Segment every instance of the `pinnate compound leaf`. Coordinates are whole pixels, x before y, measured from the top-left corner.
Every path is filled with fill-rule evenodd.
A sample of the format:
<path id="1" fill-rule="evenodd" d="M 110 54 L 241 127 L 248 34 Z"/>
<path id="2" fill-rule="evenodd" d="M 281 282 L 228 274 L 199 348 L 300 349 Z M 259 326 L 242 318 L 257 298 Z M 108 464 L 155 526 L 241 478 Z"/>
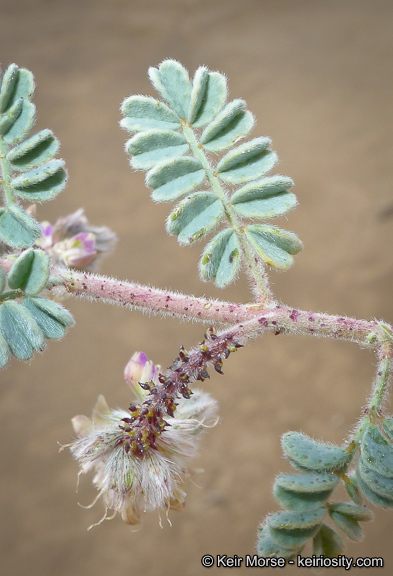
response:
<path id="1" fill-rule="evenodd" d="M 31 358 L 35 350 L 43 350 L 45 347 L 44 334 L 30 313 L 20 304 L 12 300 L 3 303 L 0 307 L 0 330 L 13 355 L 19 359 L 26 360 Z"/>
<path id="2" fill-rule="evenodd" d="M 161 202 L 172 201 L 180 197 L 193 191 L 202 184 L 205 179 L 206 174 L 201 164 L 197 159 L 190 157 L 179 157 L 159 164 L 147 173 L 146 178 L 146 185 L 153 189 L 152 197 L 154 201 Z"/>
<path id="3" fill-rule="evenodd" d="M 0 208 L 0 237 L 4 243 L 10 246 L 20 248 L 26 248 L 32 245 L 36 239 L 40 237 L 42 233 L 41 229 L 38 223 L 32 218 L 20 207 L 14 204 L 10 204 L 5 208 Z"/>
<path id="4" fill-rule="evenodd" d="M 30 249 L 23 252 L 14 262 L 8 274 L 8 283 L 10 288 L 23 290 L 27 294 L 32 295 L 37 294 L 45 287 L 49 277 L 49 257 L 43 250 Z"/>
<path id="5" fill-rule="evenodd" d="M 375 424 L 370 424 L 364 434 L 362 439 L 361 448 L 361 455 L 363 460 L 367 467 L 388 478 L 393 478 L 393 446 L 383 435 L 379 429 Z"/>
<path id="6" fill-rule="evenodd" d="M 189 146 L 184 136 L 178 132 L 158 130 L 149 130 L 137 134 L 126 143 L 126 148 L 129 153 L 133 155 L 131 162 L 132 167 L 137 170 L 149 170 L 158 164 L 167 160 L 183 156 L 189 152 Z"/>
<path id="7" fill-rule="evenodd" d="M 231 184 L 241 184 L 259 178 L 263 176 L 272 169 L 277 161 L 277 155 L 269 149 L 271 142 L 270 138 L 260 137 L 246 142 L 227 153 L 217 165 L 217 169 L 220 179 Z"/>
<path id="8" fill-rule="evenodd" d="M 231 198 L 231 203 L 236 212 L 241 216 L 258 219 L 266 219 L 282 215 L 286 213 L 297 205 L 297 200 L 295 195 L 287 190 L 293 185 L 293 181 L 287 177 L 277 175 L 260 180 L 249 184 L 236 191 Z"/>
<path id="9" fill-rule="evenodd" d="M 28 172 L 22 173 L 11 181 L 11 186 L 14 193 L 21 198 L 34 202 L 39 202 L 49 200 L 55 197 L 62 191 L 66 184 L 67 179 L 67 175 L 64 167 L 65 165 L 63 160 L 52 160 L 43 165 Z"/>
<path id="10" fill-rule="evenodd" d="M 23 305 L 29 312 L 43 332 L 46 338 L 51 339 L 58 339 L 63 337 L 68 327 L 74 325 L 74 320 L 69 311 L 57 303 L 42 297 L 26 297 L 23 301 Z"/>
<path id="11" fill-rule="evenodd" d="M 282 447 L 286 456 L 294 467 L 302 471 L 322 471 L 339 470 L 345 466 L 349 461 L 351 456 L 344 448 L 337 446 L 318 442 L 303 434 L 296 432 L 287 432 L 282 437 Z"/>
<path id="12" fill-rule="evenodd" d="M 180 244 L 190 244 L 206 235 L 209 232 L 214 229 L 224 214 L 224 209 L 222 203 L 213 192 L 198 192 L 188 197 L 178 204 L 169 216 L 167 222 L 167 229 L 168 233 L 177 236 Z"/>
<path id="13" fill-rule="evenodd" d="M 163 103 L 151 97 L 135 95 L 125 99 L 121 108 L 122 112 L 126 117 L 119 122 L 123 128 L 130 132 L 137 132 L 154 129 L 155 130 L 177 130 L 182 126 L 178 116 L 173 112 Z"/>
<path id="14" fill-rule="evenodd" d="M 293 263 L 293 256 L 301 250 L 303 246 L 298 237 L 293 233 L 275 227 L 264 225 L 250 225 L 245 228 L 245 233 L 248 240 L 256 252 L 266 263 L 275 268 L 283 270 L 287 270 Z"/>
<path id="15" fill-rule="evenodd" d="M 154 87 L 169 104 L 179 117 L 183 119 L 187 118 L 190 105 L 191 93 L 191 85 L 188 72 L 180 63 L 174 60 L 165 60 L 156 68 L 150 67 L 148 73 L 149 77 Z"/>
<path id="16" fill-rule="evenodd" d="M 321 528 L 316 535 L 313 540 L 313 553 L 318 557 L 321 555 L 330 558 L 336 557 L 344 551 L 344 543 L 340 535 L 332 528 L 326 524 L 322 523 Z"/>
<path id="17" fill-rule="evenodd" d="M 59 142 L 52 132 L 46 128 L 10 150 L 7 154 L 6 158 L 13 169 L 20 172 L 30 170 L 39 166 L 52 159 L 58 151 L 59 147 Z"/>
<path id="18" fill-rule="evenodd" d="M 202 255 L 200 262 L 200 272 L 201 276 L 204 281 L 214 280 L 217 287 L 223 288 L 231 283 L 235 278 L 239 268 L 240 260 L 240 246 L 236 235 L 232 229 L 227 229 L 218 233 L 209 243 L 206 247 Z"/>
<path id="19" fill-rule="evenodd" d="M 247 135 L 252 128 L 254 123 L 253 115 L 245 109 L 245 102 L 240 99 L 236 99 L 226 105 L 224 109 L 207 125 L 201 136 L 200 141 L 206 150 L 210 151 L 217 152 L 230 148 L 235 142 L 239 138 Z"/>
<path id="20" fill-rule="evenodd" d="M 225 105 L 227 98 L 227 83 L 224 75 L 217 72 L 207 72 L 205 68 L 201 67 L 196 71 L 193 84 L 188 122 L 197 128 L 201 128 L 212 121 Z"/>

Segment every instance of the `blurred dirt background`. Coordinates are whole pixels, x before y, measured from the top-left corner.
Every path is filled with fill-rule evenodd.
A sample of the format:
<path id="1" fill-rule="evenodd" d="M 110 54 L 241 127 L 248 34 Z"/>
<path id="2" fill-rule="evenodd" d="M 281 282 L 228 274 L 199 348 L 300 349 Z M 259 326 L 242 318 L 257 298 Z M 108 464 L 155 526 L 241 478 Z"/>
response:
<path id="1" fill-rule="evenodd" d="M 247 302 L 251 295 L 244 277 L 224 293 L 200 282 L 196 270 L 201 246 L 182 249 L 163 231 L 169 205 L 152 205 L 141 173 L 131 173 L 123 147 L 128 135 L 118 127 L 122 98 L 134 93 L 155 94 L 147 78 L 147 68 L 169 57 L 178 59 L 192 72 L 201 64 L 228 75 L 231 98 L 244 97 L 258 121 L 253 136 L 270 136 L 281 160 L 277 172 L 293 177 L 300 206 L 279 224 L 297 233 L 306 245 L 290 272 L 270 274 L 277 296 L 287 304 L 306 309 L 393 321 L 393 135 L 393 6 L 390 0 L 116 0 L 0 0 L 0 58 L 3 68 L 13 62 L 32 70 L 36 79 L 37 129 L 51 128 L 60 140 L 69 173 L 69 186 L 56 201 L 40 207 L 39 218 L 53 221 L 83 206 L 92 223 L 109 225 L 120 237 L 115 254 L 104 263 L 103 273 L 185 292 Z M 87 532 L 87 527 L 102 517 L 102 503 L 84 511 L 77 503 L 88 504 L 96 495 L 89 478 L 83 478 L 76 495 L 77 464 L 57 445 L 73 439 L 70 418 L 76 414 L 90 414 L 98 393 L 103 393 L 111 406 L 128 406 L 130 396 L 122 377 L 124 364 L 135 350 L 143 350 L 157 363 L 168 366 L 181 344 L 191 346 L 202 338 L 204 327 L 73 299 L 67 303 L 78 322 L 62 342 L 49 344 L 47 351 L 27 364 L 15 361 L 1 374 L 0 571 L 5 576 L 92 576 L 144 574 L 198 576 L 206 571 L 199 562 L 203 554 L 252 555 L 259 521 L 278 507 L 270 493 L 275 474 L 291 470 L 281 455 L 280 435 L 288 430 L 300 430 L 331 442 L 341 442 L 356 422 L 369 392 L 375 364 L 375 356 L 352 345 L 303 337 L 264 337 L 232 357 L 224 365 L 225 377 L 215 376 L 203 385 L 220 401 L 221 423 L 206 435 L 197 465 L 206 471 L 189 487 L 186 511 L 169 515 L 174 526 L 159 527 L 158 515 L 147 516 L 136 533 L 117 518 Z M 393 573 L 392 511 L 376 510 L 376 522 L 365 526 L 366 538 L 361 544 L 348 543 L 347 556 L 383 556 L 386 567 L 377 573 Z M 283 573 L 310 574 L 307 569 L 286 568 Z M 231 573 L 246 574 L 246 569 L 233 569 Z M 212 567 L 208 574 L 223 573 Z"/>

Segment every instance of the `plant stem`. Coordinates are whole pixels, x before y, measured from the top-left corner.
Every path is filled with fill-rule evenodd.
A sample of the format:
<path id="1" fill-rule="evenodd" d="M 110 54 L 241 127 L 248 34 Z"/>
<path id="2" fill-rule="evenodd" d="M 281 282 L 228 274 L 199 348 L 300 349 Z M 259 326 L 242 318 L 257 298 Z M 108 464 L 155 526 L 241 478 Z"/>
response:
<path id="1" fill-rule="evenodd" d="M 201 163 L 205 171 L 213 190 L 221 201 L 223 205 L 226 216 L 238 239 L 247 263 L 247 268 L 257 292 L 258 301 L 267 305 L 274 302 L 273 295 L 269 287 L 269 280 L 263 266 L 256 258 L 243 232 L 241 224 L 238 220 L 230 202 L 227 197 L 215 173 L 201 147 L 191 127 L 183 119 L 183 133 L 194 155 Z"/>
<path id="2" fill-rule="evenodd" d="M 247 338 L 255 338 L 266 332 L 271 332 L 276 335 L 281 334 L 299 334 L 351 341 L 370 349 L 380 349 L 382 345 L 390 349 L 393 338 L 393 326 L 373 320 L 369 321 L 301 310 L 275 303 L 268 306 L 254 303 L 243 304 L 186 295 L 126 281 L 55 265 L 51 267 L 50 281 L 47 286 L 48 290 L 62 293 L 121 306 L 180 318 L 184 320 L 197 320 L 205 323 L 237 325 L 247 332 Z M 9 257 L 3 257 L 0 261 L 1 268 L 8 274 L 14 260 Z"/>
<path id="3" fill-rule="evenodd" d="M 251 337 L 256 337 L 265 332 L 276 334 L 299 334 L 351 341 L 371 349 L 376 349 L 387 340 L 387 331 L 393 330 L 391 326 L 377 322 L 300 310 L 280 304 L 265 306 L 253 303 L 244 304 L 196 297 L 150 287 L 59 266 L 52 266 L 50 290 L 62 290 L 71 295 L 130 308 L 135 308 L 165 315 L 212 324 L 244 324 Z M 5 257 L 0 263 L 5 272 L 9 270 L 13 261 Z"/>
<path id="4" fill-rule="evenodd" d="M 383 403 L 385 399 L 392 372 L 393 364 L 393 343 L 385 340 L 378 349 L 379 362 L 378 362 L 376 375 L 371 396 L 364 411 L 364 415 L 359 422 L 355 430 L 350 439 L 353 449 L 355 449 L 360 443 L 367 426 L 371 421 L 372 423 L 381 418 L 381 414 Z"/>

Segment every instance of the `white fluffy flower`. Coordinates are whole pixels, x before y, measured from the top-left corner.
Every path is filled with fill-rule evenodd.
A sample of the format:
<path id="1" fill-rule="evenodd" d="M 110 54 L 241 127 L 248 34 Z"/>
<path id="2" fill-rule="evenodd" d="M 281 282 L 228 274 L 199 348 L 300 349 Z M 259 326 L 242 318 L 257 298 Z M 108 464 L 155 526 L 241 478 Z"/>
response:
<path id="1" fill-rule="evenodd" d="M 187 461 L 197 454 L 199 434 L 204 428 L 214 425 L 216 421 L 217 402 L 206 393 L 200 390 L 194 390 L 190 399 L 179 399 L 175 413 L 175 417 L 165 416 L 166 427 L 157 436 L 154 448 L 149 449 L 142 455 L 135 455 L 127 444 L 129 427 L 124 423 L 130 420 L 130 412 L 121 409 L 113 410 L 109 408 L 103 396 L 99 396 L 91 418 L 84 416 L 76 416 L 72 421 L 78 440 L 71 445 L 71 452 L 80 464 L 80 473 L 95 472 L 93 482 L 103 497 L 106 509 L 105 518 L 109 509 L 120 513 L 124 521 L 130 524 L 138 523 L 143 512 L 162 509 L 183 509 L 185 500 L 184 482 L 190 474 Z M 148 394 L 135 382 L 142 374 L 144 379 L 138 382 L 157 382 L 159 367 L 148 361 L 144 353 L 135 353 L 126 368 L 125 374 L 127 382 L 138 395 L 136 400 L 140 402 Z"/>

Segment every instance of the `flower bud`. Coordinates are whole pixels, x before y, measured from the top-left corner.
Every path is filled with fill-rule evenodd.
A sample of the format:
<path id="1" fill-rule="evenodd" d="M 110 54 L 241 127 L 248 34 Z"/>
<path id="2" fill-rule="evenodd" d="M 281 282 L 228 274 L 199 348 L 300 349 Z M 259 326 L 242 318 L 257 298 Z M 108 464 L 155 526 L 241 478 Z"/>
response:
<path id="1" fill-rule="evenodd" d="M 147 394 L 147 391 L 143 390 L 139 384 L 142 383 L 152 382 L 157 383 L 158 375 L 160 370 L 160 366 L 155 364 L 151 361 L 149 361 L 147 355 L 143 352 L 135 352 L 130 359 L 124 370 L 124 377 L 139 401 L 143 401 Z"/>

